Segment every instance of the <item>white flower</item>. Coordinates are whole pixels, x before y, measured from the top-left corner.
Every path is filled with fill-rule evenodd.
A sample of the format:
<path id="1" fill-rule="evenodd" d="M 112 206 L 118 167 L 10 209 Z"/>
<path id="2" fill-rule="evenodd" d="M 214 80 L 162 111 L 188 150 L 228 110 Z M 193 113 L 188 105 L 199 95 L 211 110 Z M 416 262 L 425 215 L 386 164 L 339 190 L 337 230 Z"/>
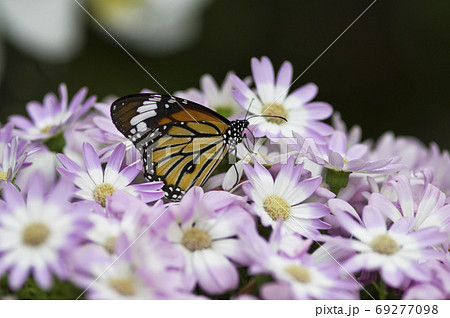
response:
<path id="1" fill-rule="evenodd" d="M 67 278 L 67 270 L 64 260 L 64 253 L 74 248 L 79 244 L 81 236 L 79 234 L 86 230 L 88 225 L 87 221 L 82 221 L 85 217 L 82 211 L 77 211 L 66 201 L 72 194 L 72 186 L 62 182 L 58 184 L 50 197 L 44 197 L 44 181 L 41 175 L 36 174 L 31 177 L 29 190 L 25 201 L 21 193 L 12 184 L 7 184 L 2 191 L 5 199 L 5 211 L 1 211 L 0 224 L 0 277 L 4 272 L 9 272 L 9 284 L 12 289 L 19 289 L 30 274 L 41 288 L 48 289 L 52 286 L 52 273 L 61 279 Z"/>
<path id="2" fill-rule="evenodd" d="M 269 171 L 256 161 L 253 169 L 250 165 L 245 165 L 244 169 L 250 184 L 244 184 L 244 190 L 254 203 L 253 208 L 254 213 L 260 218 L 262 224 L 274 228 L 280 219 L 282 219 L 282 233 L 298 233 L 306 237 L 315 238 L 319 235 L 319 229 L 329 229 L 328 225 L 319 219 L 329 213 L 329 209 L 322 204 L 317 202 L 303 202 L 311 196 L 320 186 L 322 180 L 321 176 L 300 181 L 303 169 L 303 164 L 294 166 L 295 157 L 290 157 L 286 165 L 282 166 L 275 180 L 273 178 Z"/>

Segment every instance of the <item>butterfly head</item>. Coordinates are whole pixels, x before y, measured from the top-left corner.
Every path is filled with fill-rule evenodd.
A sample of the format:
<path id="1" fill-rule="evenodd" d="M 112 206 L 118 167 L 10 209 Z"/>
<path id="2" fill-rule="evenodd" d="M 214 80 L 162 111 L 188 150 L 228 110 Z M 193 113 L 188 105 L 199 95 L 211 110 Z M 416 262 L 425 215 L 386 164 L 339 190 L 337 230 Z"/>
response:
<path id="1" fill-rule="evenodd" d="M 248 121 L 244 119 L 245 120 L 240 120 L 232 121 L 230 124 L 229 129 L 225 132 L 224 136 L 225 142 L 228 146 L 230 150 L 234 150 L 237 144 L 241 143 L 243 139 L 243 131 L 249 126 L 249 122 Z"/>

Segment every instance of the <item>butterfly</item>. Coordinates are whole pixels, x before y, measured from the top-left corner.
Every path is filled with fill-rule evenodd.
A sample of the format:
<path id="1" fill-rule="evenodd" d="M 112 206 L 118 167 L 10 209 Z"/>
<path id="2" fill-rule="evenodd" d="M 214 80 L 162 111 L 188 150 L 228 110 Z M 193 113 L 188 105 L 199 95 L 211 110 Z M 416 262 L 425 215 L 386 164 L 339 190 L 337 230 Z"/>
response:
<path id="1" fill-rule="evenodd" d="M 162 181 L 165 197 L 173 201 L 178 201 L 184 193 L 194 186 L 202 186 L 227 154 L 236 150 L 236 146 L 244 140 L 243 132 L 250 125 L 247 119 L 231 121 L 209 108 L 185 99 L 166 95 L 150 93 L 125 96 L 113 102 L 111 108 L 111 117 L 118 130 L 127 138 L 132 141 L 142 155 L 144 175 L 149 181 Z"/>

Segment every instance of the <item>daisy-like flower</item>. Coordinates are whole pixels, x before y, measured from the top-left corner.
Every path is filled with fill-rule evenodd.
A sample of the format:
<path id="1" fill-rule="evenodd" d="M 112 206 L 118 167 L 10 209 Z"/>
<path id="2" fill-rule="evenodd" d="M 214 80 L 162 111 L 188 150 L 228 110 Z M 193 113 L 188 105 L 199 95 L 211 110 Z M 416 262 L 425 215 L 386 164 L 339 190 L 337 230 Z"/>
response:
<path id="1" fill-rule="evenodd" d="M 182 255 L 169 244 L 155 237 L 149 237 L 144 235 L 134 244 L 130 245 L 125 236 L 119 238 L 118 245 L 122 247 L 116 255 L 112 255 L 98 245 L 87 244 L 70 255 L 73 266 L 76 270 L 71 276 L 72 281 L 82 288 L 87 288 L 87 298 L 92 299 L 188 299 L 193 297 L 187 291 L 183 274 L 178 268 L 183 265 Z M 123 254 L 125 247 L 128 251 Z"/>
<path id="2" fill-rule="evenodd" d="M 327 155 L 320 158 L 311 153 L 310 157 L 315 163 L 323 166 L 329 169 L 337 171 L 366 173 L 377 174 L 385 174 L 393 171 L 397 171 L 406 167 L 402 164 L 398 164 L 400 157 L 395 157 L 372 161 L 366 160 L 369 150 L 369 146 L 364 144 L 354 144 L 349 147 L 346 134 L 342 131 L 335 131 L 331 137 L 328 143 Z"/>
<path id="3" fill-rule="evenodd" d="M 432 170 L 434 175 L 432 183 L 436 186 L 440 188 L 448 196 L 450 196 L 450 181 L 448 177 L 447 177 L 450 173 L 450 154 L 448 150 L 444 150 L 441 152 L 437 144 L 432 143 L 430 147 L 429 156 L 428 162 L 424 165 Z"/>
<path id="4" fill-rule="evenodd" d="M 418 283 L 414 284 L 404 292 L 403 299 L 426 299 L 435 300 L 439 299 L 446 300 L 450 299 L 450 254 L 447 253 L 445 259 L 438 261 L 430 261 L 422 265 L 430 268 L 433 274 L 433 278 L 430 282 L 424 283 Z"/>
<path id="5" fill-rule="evenodd" d="M 229 156 L 231 166 L 226 173 L 213 176 L 207 182 L 204 187 L 213 189 L 220 186 L 225 190 L 230 191 L 240 181 L 243 175 L 245 165 L 257 161 L 263 165 L 271 165 L 277 163 L 280 156 L 278 150 L 270 144 L 267 147 L 265 138 L 259 138 L 253 146 L 251 153 L 249 150 L 243 143 L 238 144 L 236 148 L 236 157 Z"/>
<path id="6" fill-rule="evenodd" d="M 132 185 L 130 184 L 140 172 L 140 161 L 130 165 L 121 170 L 121 166 L 125 155 L 125 147 L 122 143 L 116 147 L 109 160 L 104 171 L 103 171 L 99 157 L 92 146 L 86 142 L 83 146 L 83 155 L 85 168 L 82 168 L 72 160 L 61 154 L 56 155 L 64 167 L 58 167 L 59 172 L 70 179 L 79 189 L 76 193 L 79 198 L 86 200 L 95 201 L 103 207 L 105 207 L 107 202 L 107 198 L 113 194 L 116 190 L 124 190 L 137 197 L 141 198 L 143 202 L 148 202 L 155 201 L 163 197 L 164 193 L 160 190 L 162 186 L 162 182 L 150 182 Z"/>
<path id="7" fill-rule="evenodd" d="M 132 241 L 138 237 L 148 225 L 156 222 L 160 215 L 164 214 L 167 209 L 160 200 L 151 207 L 148 206 L 139 199 L 124 191 L 119 190 L 112 195 L 106 208 L 103 208 L 99 205 L 92 202 L 86 201 L 84 208 L 92 211 L 89 216 L 89 219 L 93 225 L 85 236 L 89 241 L 102 247 L 111 255 L 116 254 L 116 244 L 119 238 L 124 234 Z M 152 231 L 158 225 L 156 224 L 150 228 L 145 230 L 145 232 Z"/>
<path id="8" fill-rule="evenodd" d="M 213 109 L 226 118 L 233 116 L 242 115 L 243 111 L 242 107 L 239 105 L 233 97 L 232 90 L 233 89 L 231 77 L 231 72 L 226 75 L 226 76 L 221 86 L 219 86 L 210 74 L 203 75 L 200 80 L 200 90 L 193 88 L 186 91 L 175 92 L 174 95 L 182 97 L 196 102 Z M 244 80 L 245 83 L 250 84 L 248 80 Z"/>
<path id="9" fill-rule="evenodd" d="M 11 124 L 7 124 L 2 128 L 0 128 L 0 189 L 5 181 L 6 182 L 10 183 L 14 181 L 20 169 L 29 166 L 31 163 L 24 162 L 27 158 L 29 153 L 25 151 L 26 146 L 26 142 L 22 141 L 21 142 L 17 136 L 12 136 L 12 129 L 13 129 Z M 32 153 L 38 150 L 37 149 L 33 149 L 31 152 Z"/>
<path id="10" fill-rule="evenodd" d="M 50 137 L 54 136 L 63 131 L 71 124 L 77 120 L 89 110 L 94 104 L 96 97 L 92 96 L 85 101 L 87 93 L 87 88 L 83 88 L 77 92 L 69 104 L 67 88 L 65 84 L 59 85 L 59 100 L 55 94 L 50 93 L 45 96 L 42 104 L 38 102 L 29 102 L 26 107 L 31 120 L 19 115 L 14 115 L 10 117 L 10 121 L 18 128 L 17 135 L 25 140 L 36 141 L 48 140 Z"/>
<path id="11" fill-rule="evenodd" d="M 125 43 L 129 46 L 144 53 L 149 53 L 160 56 L 168 54 L 174 54 L 179 51 L 188 47 L 197 37 L 201 29 L 201 16 L 202 12 L 210 2 L 206 0 L 173 0 L 169 2 L 165 0 L 114 1 L 106 0 L 95 0 L 89 2 L 93 14 L 105 28 L 115 34 L 121 43 Z"/>
<path id="12" fill-rule="evenodd" d="M 64 180 L 57 184 L 48 197 L 44 191 L 45 187 L 43 177 L 35 173 L 30 179 L 29 190 L 25 197 L 14 186 L 7 184 L 2 191 L 4 199 L 0 220 L 0 276 L 6 272 L 9 276 L 9 286 L 15 290 L 21 287 L 27 278 L 31 274 L 38 285 L 44 289 L 49 289 L 52 285 L 52 273 L 61 279 L 66 279 L 68 274 L 65 256 L 67 252 L 76 248 L 80 244 L 81 234 L 89 228 L 84 211 L 79 210 L 68 202 L 73 192 L 73 186 Z"/>
<path id="13" fill-rule="evenodd" d="M 322 181 L 322 176 L 300 180 L 303 170 L 303 164 L 295 166 L 295 157 L 290 157 L 286 165 L 283 165 L 274 181 L 271 173 L 256 161 L 253 168 L 249 165 L 245 165 L 244 169 L 249 182 L 243 186 L 244 191 L 254 203 L 251 210 L 260 218 L 262 225 L 274 227 L 281 218 L 282 222 L 282 229 L 283 233 L 298 233 L 309 238 L 317 238 L 319 235 L 319 229 L 328 229 L 330 226 L 319 219 L 329 214 L 329 209 L 323 204 L 316 202 L 305 202 L 319 187 Z"/>
<path id="14" fill-rule="evenodd" d="M 100 144 L 105 145 L 98 151 L 102 162 L 106 162 L 110 157 L 114 149 L 120 144 L 124 144 L 126 147 L 126 162 L 134 162 L 140 159 L 141 155 L 132 142 L 132 141 L 125 137 L 115 126 L 111 118 L 110 106 L 115 99 L 116 98 L 110 98 L 101 103 L 95 103 L 94 108 L 101 114 L 92 117 L 92 126 L 86 129 L 86 134 Z"/>
<path id="15" fill-rule="evenodd" d="M 280 220 L 272 233 L 268 243 L 253 231 L 246 229 L 243 234 L 244 243 L 243 247 L 251 258 L 250 273 L 255 274 L 270 274 L 275 281 L 263 285 L 260 291 L 262 298 L 267 299 L 358 299 L 358 286 L 348 277 L 343 279 L 343 271 L 333 259 L 309 254 L 307 252 L 312 242 L 311 240 L 305 240 L 294 234 L 282 235 Z"/>
<path id="16" fill-rule="evenodd" d="M 242 207 L 244 202 L 238 200 L 235 196 L 223 191 L 212 191 L 205 194 L 200 187 L 194 187 L 183 196 L 179 205 L 170 207 L 166 214 L 162 215 L 163 221 L 166 225 L 165 234 L 168 241 L 184 253 L 186 261 L 186 273 L 191 279 L 192 287 L 197 283 L 203 290 L 210 294 L 221 294 L 238 286 L 239 280 L 239 274 L 233 262 L 244 263 L 246 258 L 241 248 L 242 243 L 239 237 L 239 229 L 242 224 L 254 227 L 254 222 Z"/>
<path id="17" fill-rule="evenodd" d="M 119 199 L 117 192 L 111 200 L 118 200 L 117 204 L 123 210 L 122 217 L 120 221 L 111 217 L 104 218 L 102 222 L 94 222 L 94 227 L 102 227 L 88 232 L 88 237 L 94 244 L 88 244 L 71 255 L 73 263 L 74 272 L 72 276 L 75 283 L 83 288 L 89 287 L 88 298 L 95 299 L 158 299 L 191 298 L 184 270 L 185 264 L 183 253 L 161 237 L 154 229 L 161 226 L 161 222 L 155 223 L 156 218 L 167 210 L 163 205 L 141 208 L 143 203 L 127 194 L 128 206 L 123 206 L 123 198 Z M 90 286 L 94 280 L 94 284 Z"/>
<path id="18" fill-rule="evenodd" d="M 322 102 L 310 102 L 316 95 L 318 90 L 317 86 L 311 83 L 299 88 L 288 95 L 288 91 L 292 80 L 293 68 L 290 62 L 284 62 L 279 71 L 275 81 L 274 70 L 271 61 L 266 57 L 262 57 L 261 60 L 254 58 L 251 60 L 253 76 L 256 87 L 256 93 L 247 86 L 244 82 L 234 75 L 230 75 L 232 79 L 233 84 L 236 89 L 233 93 L 234 98 L 246 110 L 250 108 L 250 112 L 257 115 L 274 116 L 280 117 L 257 117 L 249 120 L 254 134 L 258 137 L 266 136 L 270 138 L 285 137 L 292 137 L 292 130 L 305 137 L 312 137 L 317 143 L 325 143 L 324 136 L 331 135 L 333 128 L 320 121 L 329 117 L 332 112 L 332 108 L 329 104 Z"/>
<path id="19" fill-rule="evenodd" d="M 357 254 L 346 261 L 343 265 L 348 271 L 353 273 L 364 269 L 370 271 L 379 271 L 383 281 L 391 287 L 398 288 L 405 285 L 409 280 L 421 282 L 428 282 L 431 278 L 431 271 L 420 264 L 427 260 L 435 260 L 440 258 L 441 254 L 432 248 L 448 241 L 448 234 L 440 233 L 437 227 L 430 227 L 411 232 L 414 222 L 411 218 L 401 218 L 388 227 L 385 219 L 379 211 L 370 206 L 365 206 L 362 217 L 363 224 L 358 223 L 346 213 L 334 212 L 343 228 L 353 236 L 350 240 L 338 236 L 329 240 Z"/>
<path id="20" fill-rule="evenodd" d="M 400 159 L 399 163 L 406 165 L 410 171 L 413 171 L 423 167 L 427 159 L 427 149 L 417 138 L 400 136 L 396 137 L 392 132 L 385 132 L 379 139 L 375 145 L 374 149 L 370 153 L 369 160 L 378 160 L 384 158 L 393 158 L 395 157 Z"/>
<path id="21" fill-rule="evenodd" d="M 417 200 L 413 194 L 413 188 L 408 178 L 402 174 L 392 179 L 389 183 L 393 187 L 398 199 L 397 202 L 393 202 L 381 194 L 377 193 L 373 193 L 369 199 L 369 206 L 381 213 L 394 222 L 399 220 L 405 216 L 414 220 L 413 230 L 423 229 L 430 227 L 437 227 L 442 233 L 448 233 L 450 228 L 450 205 L 445 205 L 446 201 L 446 195 L 436 187 L 431 184 L 426 184 L 423 192 Z M 447 240 L 446 245 L 448 249 L 449 240 Z"/>

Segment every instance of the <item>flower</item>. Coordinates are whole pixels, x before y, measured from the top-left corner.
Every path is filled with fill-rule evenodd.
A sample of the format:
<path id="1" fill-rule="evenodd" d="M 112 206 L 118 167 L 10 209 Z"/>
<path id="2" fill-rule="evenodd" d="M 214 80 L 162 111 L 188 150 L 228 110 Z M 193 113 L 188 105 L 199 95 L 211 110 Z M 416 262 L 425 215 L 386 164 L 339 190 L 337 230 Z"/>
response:
<path id="1" fill-rule="evenodd" d="M 186 48 L 196 39 L 201 29 L 201 21 L 200 16 L 209 1 L 205 0 L 173 0 L 169 2 L 165 0 L 114 1 L 104 0 L 95 0 L 90 2 L 93 14 L 105 28 L 115 35 L 120 43 L 124 43 L 142 52 L 160 55 L 174 54 L 176 52 Z"/>
<path id="2" fill-rule="evenodd" d="M 103 170 L 98 156 L 91 144 L 83 143 L 83 156 L 86 169 L 82 168 L 72 160 L 61 154 L 56 155 L 64 167 L 58 167 L 58 171 L 65 176 L 72 180 L 79 189 L 76 194 L 81 199 L 95 201 L 103 207 L 106 207 L 107 199 L 117 190 L 124 190 L 135 196 L 139 196 L 143 202 L 149 202 L 158 200 L 165 194 L 160 190 L 163 182 L 149 182 L 140 184 L 130 185 L 130 184 L 140 172 L 138 168 L 140 161 L 132 164 L 121 170 L 121 166 L 125 155 L 125 146 L 121 143 L 115 148 L 108 162 L 104 171 Z"/>
<path id="3" fill-rule="evenodd" d="M 310 159 L 317 164 L 336 171 L 354 172 L 378 174 L 384 174 L 405 168 L 404 164 L 398 164 L 399 158 L 395 157 L 373 161 L 366 160 L 369 148 L 366 144 L 354 144 L 347 149 L 347 138 L 345 133 L 341 131 L 335 131 L 331 137 L 328 144 L 327 155 L 320 158 L 311 153 Z M 312 151 L 312 148 L 307 149 Z"/>
<path id="4" fill-rule="evenodd" d="M 433 142 L 430 147 L 429 156 L 429 160 L 425 165 L 433 171 L 433 178 L 432 183 L 436 186 L 440 188 L 448 196 L 450 196 L 450 182 L 448 176 L 450 172 L 450 154 L 448 150 L 440 151 L 438 145 Z"/>
<path id="5" fill-rule="evenodd" d="M 229 72 L 226 76 L 221 86 L 218 85 L 210 74 L 203 75 L 200 80 L 200 90 L 192 88 L 184 92 L 175 92 L 174 95 L 191 100 L 213 109 L 226 118 L 233 116 L 242 115 L 243 110 L 233 97 L 232 90 L 233 89 L 231 75 L 234 73 Z M 249 84 L 248 79 L 243 81 Z"/>
<path id="6" fill-rule="evenodd" d="M 13 186 L 7 183 L 2 191 L 4 199 L 0 220 L 0 276 L 6 272 L 9 274 L 9 284 L 12 289 L 16 290 L 22 286 L 27 278 L 31 274 L 38 285 L 44 289 L 49 289 L 52 285 L 52 273 L 62 280 L 68 277 L 68 271 L 65 257 L 67 252 L 76 248 L 80 243 L 81 235 L 89 226 L 84 213 L 68 202 L 73 192 L 72 185 L 64 181 L 59 182 L 47 197 L 44 192 L 45 186 L 44 181 L 41 175 L 37 173 L 31 176 L 29 189 L 26 197 Z"/>
<path id="7" fill-rule="evenodd" d="M 54 63 L 57 62 L 64 62 L 75 56 L 81 48 L 83 40 L 83 35 L 79 17 L 79 8 L 70 3 L 63 1 L 44 0 L 39 2 L 27 4 L 14 1 L 0 2 L 0 8 L 2 23 L 0 27 L 1 33 L 9 39 L 11 43 L 23 51 L 41 60 Z"/>
<path id="8" fill-rule="evenodd" d="M 105 147 L 101 148 L 99 152 L 100 156 L 102 162 L 107 161 L 110 157 L 114 149 L 120 144 L 124 144 L 126 147 L 126 157 L 127 162 L 133 162 L 141 158 L 141 154 L 134 145 L 132 141 L 125 137 L 116 127 L 113 122 L 111 117 L 110 106 L 115 99 L 108 99 L 104 102 L 95 104 L 94 107 L 101 115 L 92 116 L 92 126 L 86 129 L 86 134 L 94 140 L 101 144 L 105 145 Z"/>
<path id="9" fill-rule="evenodd" d="M 312 242 L 311 240 L 305 240 L 294 234 L 288 234 L 282 235 L 282 224 L 280 220 L 267 242 L 251 229 L 244 231 L 243 237 L 244 241 L 244 248 L 251 259 L 250 272 L 254 274 L 270 274 L 275 281 L 264 284 L 261 288 L 261 296 L 265 299 L 357 299 L 359 295 L 357 294 L 358 287 L 352 280 L 342 277 L 344 273 L 335 260 L 308 254 L 308 250 Z"/>
<path id="10" fill-rule="evenodd" d="M 72 273 L 72 281 L 82 288 L 87 289 L 87 298 L 92 299 L 187 299 L 192 297 L 185 289 L 182 272 L 176 268 L 183 265 L 182 259 L 169 244 L 154 237 L 144 236 L 131 245 L 120 241 L 126 241 L 125 235 L 119 238 L 118 245 L 124 247 L 118 251 L 118 256 L 112 255 L 102 248 L 92 244 L 88 244 L 72 253 L 71 259 L 76 272 Z"/>
<path id="11" fill-rule="evenodd" d="M 328 118 L 332 112 L 332 108 L 329 104 L 322 102 L 310 102 L 315 96 L 318 90 L 317 86 L 311 83 L 299 88 L 288 96 L 288 91 L 291 85 L 293 68 L 290 62 L 284 62 L 280 69 L 276 79 L 271 61 L 266 57 L 262 57 L 260 61 L 254 57 L 251 62 L 254 81 L 256 85 L 257 95 L 240 79 L 234 75 L 230 75 L 233 83 L 236 89 L 233 93 L 234 99 L 245 109 L 256 115 L 274 116 L 278 116 L 283 118 L 271 117 L 257 117 L 250 120 L 251 127 L 254 127 L 253 132 L 256 137 L 268 136 L 268 138 L 287 137 L 292 137 L 292 130 L 305 137 L 311 137 L 320 143 L 325 142 L 324 137 L 332 133 L 333 129 L 329 126 L 319 121 Z"/>
<path id="12" fill-rule="evenodd" d="M 200 187 L 193 187 L 183 197 L 179 205 L 170 207 L 167 213 L 163 216 L 166 227 L 165 234 L 168 241 L 184 253 L 186 261 L 186 274 L 191 277 L 191 285 L 198 283 L 201 288 L 209 294 L 221 294 L 238 286 L 239 280 L 239 274 L 233 262 L 243 263 L 246 259 L 244 253 L 240 247 L 242 243 L 239 237 L 239 227 L 243 224 L 250 226 L 254 225 L 252 220 L 242 207 L 243 202 L 239 203 L 236 197 L 223 191 L 213 191 L 205 194 Z"/>
<path id="13" fill-rule="evenodd" d="M 3 183 L 6 182 L 10 183 L 14 181 L 20 169 L 28 166 L 32 163 L 25 162 L 29 154 L 26 150 L 26 142 L 22 141 L 21 142 L 17 136 L 12 136 L 12 129 L 13 129 L 11 124 L 7 124 L 2 128 L 0 128 L 0 190 Z M 37 148 L 32 149 L 31 153 L 37 152 Z"/>
<path id="14" fill-rule="evenodd" d="M 62 132 L 70 125 L 86 113 L 94 104 L 96 97 L 94 96 L 89 97 L 83 104 L 87 94 L 87 88 L 83 88 L 77 92 L 70 102 L 68 102 L 68 94 L 66 84 L 61 84 L 59 87 L 60 100 L 52 93 L 47 94 L 44 98 L 43 104 L 36 102 L 29 102 L 26 107 L 31 120 L 19 115 L 14 115 L 10 117 L 10 121 L 19 129 L 16 132 L 19 137 L 31 141 L 40 141 L 45 140 Z"/>
<path id="15" fill-rule="evenodd" d="M 439 232 L 437 228 L 430 227 L 411 232 L 414 223 L 412 219 L 404 217 L 395 222 L 388 228 L 385 220 L 380 212 L 371 206 L 366 206 L 363 211 L 362 219 L 363 224 L 358 223 L 346 213 L 334 212 L 341 225 L 353 237 L 349 239 L 338 237 L 331 238 L 330 241 L 339 244 L 347 250 L 358 253 L 350 258 L 342 265 L 350 272 L 357 272 L 364 269 L 371 271 L 379 271 L 384 282 L 394 288 L 399 288 L 405 285 L 409 280 L 423 282 L 431 280 L 431 272 L 420 263 L 426 260 L 440 259 L 440 254 L 432 248 L 448 240 L 448 235 Z"/>
<path id="16" fill-rule="evenodd" d="M 236 158 L 229 156 L 232 165 L 225 174 L 221 174 L 214 176 L 207 181 L 206 188 L 210 183 L 214 183 L 214 188 L 220 186 L 225 190 L 230 191 L 240 181 L 243 175 L 245 164 L 257 161 L 261 164 L 266 165 L 271 165 L 279 162 L 280 156 L 277 148 L 272 145 L 266 140 L 263 138 L 258 138 L 250 151 L 245 144 L 241 143 L 236 146 Z M 218 181 L 217 185 L 215 184 L 214 180 Z M 236 162 L 232 161 L 238 159 Z"/>
<path id="17" fill-rule="evenodd" d="M 286 165 L 283 165 L 274 181 L 271 173 L 256 161 L 253 169 L 249 164 L 243 168 L 250 182 L 244 185 L 244 190 L 254 203 L 251 210 L 260 218 L 262 224 L 274 228 L 278 221 L 282 219 L 282 233 L 298 233 L 309 238 L 317 238 L 319 235 L 319 229 L 327 229 L 330 227 L 319 219 L 329 213 L 328 208 L 323 204 L 316 202 L 303 202 L 307 199 L 318 189 L 322 181 L 322 176 L 306 179 L 299 181 L 303 172 L 303 164 L 295 166 L 295 159 L 290 157 Z"/>
<path id="18" fill-rule="evenodd" d="M 375 145 L 374 149 L 370 153 L 370 159 L 374 160 L 378 160 L 382 158 L 392 158 L 397 157 L 401 160 L 398 163 L 405 164 L 408 169 L 412 171 L 421 168 L 427 159 L 427 149 L 417 138 L 409 137 L 395 137 L 392 132 L 385 132 L 379 139 Z"/>
<path id="19" fill-rule="evenodd" d="M 411 287 L 406 290 L 403 296 L 403 299 L 435 299 L 443 299 L 441 300 L 449 299 L 450 295 L 450 254 L 447 253 L 445 259 L 441 261 L 437 261 L 435 260 L 426 262 L 423 266 L 430 268 L 433 274 L 433 278 L 430 282 L 413 284 Z"/>
<path id="20" fill-rule="evenodd" d="M 445 205 L 446 195 L 436 187 L 431 184 L 426 184 L 423 192 L 418 199 L 413 194 L 413 189 L 408 178 L 402 174 L 392 179 L 388 184 L 392 185 L 397 196 L 397 202 L 392 202 L 387 198 L 381 194 L 377 193 L 373 193 L 369 199 L 369 206 L 376 210 L 387 217 L 394 222 L 399 220 L 404 217 L 407 217 L 414 220 L 413 230 L 422 229 L 430 227 L 437 227 L 442 233 L 448 233 L 450 228 L 450 205 Z M 450 242 L 450 234 L 446 243 L 447 249 Z"/>
<path id="21" fill-rule="evenodd" d="M 184 272 L 185 264 L 183 254 L 171 244 L 159 236 L 154 227 L 158 228 L 162 225 L 154 222 L 168 209 L 160 205 L 142 208 L 142 202 L 128 194 L 123 194 L 129 204 L 124 207 L 120 201 L 115 207 L 121 209 L 122 220 L 91 213 L 95 218 L 94 227 L 100 227 L 89 232 L 87 237 L 94 242 L 86 245 L 71 255 L 74 271 L 72 278 L 75 283 L 83 288 L 88 288 L 88 298 L 93 299 L 184 299 L 193 297 L 189 292 L 190 287 Z M 115 192 L 112 199 L 123 201 Z M 103 217 L 103 221 L 99 221 L 98 217 Z"/>

